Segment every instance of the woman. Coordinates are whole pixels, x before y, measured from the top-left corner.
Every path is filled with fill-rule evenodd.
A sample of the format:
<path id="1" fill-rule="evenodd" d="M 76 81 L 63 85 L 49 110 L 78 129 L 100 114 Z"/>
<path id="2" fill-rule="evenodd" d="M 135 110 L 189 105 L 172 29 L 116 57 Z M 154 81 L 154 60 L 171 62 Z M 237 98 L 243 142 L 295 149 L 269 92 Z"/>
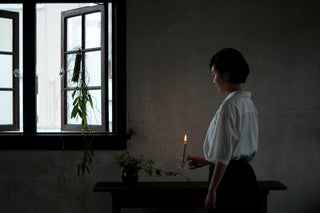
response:
<path id="1" fill-rule="evenodd" d="M 245 59 L 239 51 L 231 48 L 225 48 L 213 56 L 210 62 L 210 68 L 213 75 L 213 82 L 220 93 L 226 92 L 229 94 L 222 103 L 211 122 L 203 145 L 204 157 L 192 156 L 188 156 L 189 165 L 192 170 L 210 164 L 209 183 L 208 191 L 204 206 L 209 209 L 215 209 L 215 212 L 258 212 L 258 192 L 257 183 L 254 171 L 248 162 L 253 158 L 257 150 L 258 144 L 258 124 L 257 111 L 254 104 L 251 99 L 251 93 L 244 90 L 243 86 L 249 73 L 249 67 Z"/>

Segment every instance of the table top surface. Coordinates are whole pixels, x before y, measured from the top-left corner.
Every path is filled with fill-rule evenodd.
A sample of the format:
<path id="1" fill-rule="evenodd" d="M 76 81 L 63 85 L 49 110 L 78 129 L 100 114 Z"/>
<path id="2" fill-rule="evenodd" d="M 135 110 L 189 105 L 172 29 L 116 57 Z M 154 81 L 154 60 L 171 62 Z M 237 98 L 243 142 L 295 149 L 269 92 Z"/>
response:
<path id="1" fill-rule="evenodd" d="M 136 190 L 208 190 L 208 182 L 202 181 L 196 182 L 190 181 L 188 182 L 139 182 L 136 184 L 130 185 L 126 185 L 121 182 L 97 182 L 93 190 L 95 192 L 113 192 L 117 191 Z M 264 181 L 258 181 L 258 185 L 261 190 L 287 190 L 286 186 L 280 182 L 275 180 L 268 180 Z"/>

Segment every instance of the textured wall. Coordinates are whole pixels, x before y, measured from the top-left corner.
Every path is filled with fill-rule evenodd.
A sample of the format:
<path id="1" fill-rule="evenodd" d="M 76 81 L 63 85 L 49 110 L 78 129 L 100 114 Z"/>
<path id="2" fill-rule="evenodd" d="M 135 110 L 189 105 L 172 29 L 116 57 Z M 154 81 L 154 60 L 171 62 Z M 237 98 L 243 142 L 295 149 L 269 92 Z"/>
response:
<path id="1" fill-rule="evenodd" d="M 246 56 L 251 67 L 251 72 L 245 87 L 252 92 L 254 101 L 259 111 L 260 129 L 260 141 L 259 150 L 252 164 L 259 179 L 277 179 L 288 186 L 288 191 L 270 192 L 269 212 L 293 213 L 306 212 L 320 212 L 320 171 L 317 164 L 320 160 L 320 135 L 319 131 L 320 105 L 319 85 L 320 75 L 320 39 L 320 4 L 318 0 L 301 1 L 297 0 L 285 1 L 271 0 L 267 1 L 183 0 L 127 0 L 127 49 L 128 129 L 132 134 L 132 138 L 128 142 L 128 151 L 154 159 L 158 167 L 171 170 L 177 166 L 182 148 L 183 134 L 188 133 L 190 140 L 187 152 L 191 154 L 202 155 L 202 144 L 209 122 L 226 94 L 218 94 L 211 82 L 211 74 L 208 68 L 209 59 L 217 51 L 226 46 L 238 48 Z M 29 152 L 1 151 L 0 156 L 0 204 L 2 212 L 111 212 L 111 196 L 106 193 L 93 193 L 92 189 L 96 181 L 119 181 L 121 171 L 114 161 L 114 156 L 121 152 L 107 151 L 96 151 L 94 170 L 91 175 L 80 179 L 76 177 L 75 166 L 80 154 L 76 152 L 53 152 L 49 151 Z M 207 168 L 185 172 L 193 180 L 207 180 Z M 151 210 L 127 209 L 123 212 L 206 212 L 193 210 Z M 141 173 L 140 180 L 170 180 L 179 181 L 183 178 L 151 178 Z"/>

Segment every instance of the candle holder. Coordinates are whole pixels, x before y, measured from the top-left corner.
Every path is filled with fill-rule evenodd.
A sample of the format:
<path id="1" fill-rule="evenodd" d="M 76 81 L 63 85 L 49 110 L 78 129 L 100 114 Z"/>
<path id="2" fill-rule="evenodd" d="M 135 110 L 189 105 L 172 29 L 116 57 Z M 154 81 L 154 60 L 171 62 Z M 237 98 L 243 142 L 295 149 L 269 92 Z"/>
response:
<path id="1" fill-rule="evenodd" d="M 189 166 L 187 160 L 186 162 L 184 158 L 183 160 L 183 156 L 180 163 L 178 166 L 179 169 L 186 169 L 184 170 L 189 169 Z"/>

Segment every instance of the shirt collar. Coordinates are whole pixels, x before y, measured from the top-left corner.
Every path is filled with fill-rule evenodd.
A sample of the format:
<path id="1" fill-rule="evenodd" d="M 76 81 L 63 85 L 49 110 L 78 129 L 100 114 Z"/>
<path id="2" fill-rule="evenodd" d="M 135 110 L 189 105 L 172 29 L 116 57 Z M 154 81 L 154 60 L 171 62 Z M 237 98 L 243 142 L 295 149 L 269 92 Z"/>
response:
<path id="1" fill-rule="evenodd" d="M 224 99 L 223 103 L 228 100 L 232 98 L 233 97 L 237 96 L 247 98 L 251 98 L 251 92 L 247 91 L 242 91 L 236 90 L 238 91 L 234 91 L 228 94 L 228 96 Z"/>

